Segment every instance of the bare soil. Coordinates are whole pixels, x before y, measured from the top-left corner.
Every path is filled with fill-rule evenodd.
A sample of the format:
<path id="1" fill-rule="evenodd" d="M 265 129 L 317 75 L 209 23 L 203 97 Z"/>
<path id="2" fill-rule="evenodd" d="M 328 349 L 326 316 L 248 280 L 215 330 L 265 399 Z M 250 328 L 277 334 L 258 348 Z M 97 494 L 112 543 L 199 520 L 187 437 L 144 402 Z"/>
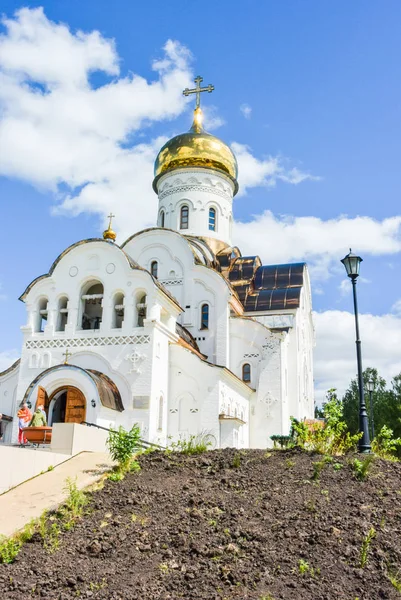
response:
<path id="1" fill-rule="evenodd" d="M 140 458 L 141 472 L 129 474 L 122 482 L 107 481 L 102 489 L 93 493 L 87 514 L 72 529 L 61 534 L 59 549 L 51 553 L 45 549 L 38 533 L 24 546 L 14 563 L 0 566 L 1 599 L 44 598 L 62 600 L 81 598 L 125 600 L 221 600 L 225 599 L 274 600 L 283 599 L 372 600 L 401 598 L 396 588 L 401 579 L 401 464 L 376 459 L 366 481 L 357 481 L 350 464 L 354 457 L 343 457 L 323 466 L 317 480 L 313 474 L 320 470 L 313 465 L 323 457 L 298 451 L 239 451 L 229 449 L 212 451 L 199 456 L 167 455 L 157 452 Z M 370 542 L 365 541 L 370 530 L 372 537 Z"/>

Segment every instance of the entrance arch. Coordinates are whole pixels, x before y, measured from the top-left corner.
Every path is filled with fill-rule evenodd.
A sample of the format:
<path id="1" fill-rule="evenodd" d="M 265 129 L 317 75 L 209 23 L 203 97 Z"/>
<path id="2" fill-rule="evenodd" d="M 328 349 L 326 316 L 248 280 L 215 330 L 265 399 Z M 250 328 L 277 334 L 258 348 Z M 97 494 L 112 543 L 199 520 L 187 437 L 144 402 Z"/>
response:
<path id="1" fill-rule="evenodd" d="M 64 386 L 58 389 L 49 397 L 48 420 L 49 425 L 53 425 L 55 423 L 77 423 L 79 424 L 86 420 L 86 399 L 83 393 L 77 388 L 73 386 Z"/>

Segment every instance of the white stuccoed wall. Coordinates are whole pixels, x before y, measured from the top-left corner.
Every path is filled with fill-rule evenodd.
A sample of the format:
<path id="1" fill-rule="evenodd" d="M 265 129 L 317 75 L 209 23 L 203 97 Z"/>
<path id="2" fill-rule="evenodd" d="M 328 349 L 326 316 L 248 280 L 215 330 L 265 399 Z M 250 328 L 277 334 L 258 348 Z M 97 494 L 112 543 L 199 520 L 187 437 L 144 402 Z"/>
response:
<path id="1" fill-rule="evenodd" d="M 8 369 L 0 379 L 0 413 L 13 417 L 16 417 L 17 407 L 16 401 L 19 372 L 19 364 L 13 369 Z M 2 425 L 3 427 L 3 444 L 11 443 L 13 426 L 12 422 L 3 421 Z"/>
<path id="2" fill-rule="evenodd" d="M 209 237 L 231 245 L 232 213 L 232 206 L 234 186 L 230 178 L 211 169 L 195 168 L 180 168 L 179 170 L 168 173 L 161 177 L 157 184 L 159 203 L 158 219 L 157 223 L 160 224 L 160 213 L 163 209 L 165 213 L 165 227 L 176 230 L 185 235 Z M 180 230 L 180 208 L 186 204 L 189 208 L 189 229 Z M 209 208 L 215 208 L 217 216 L 216 232 L 209 229 Z"/>

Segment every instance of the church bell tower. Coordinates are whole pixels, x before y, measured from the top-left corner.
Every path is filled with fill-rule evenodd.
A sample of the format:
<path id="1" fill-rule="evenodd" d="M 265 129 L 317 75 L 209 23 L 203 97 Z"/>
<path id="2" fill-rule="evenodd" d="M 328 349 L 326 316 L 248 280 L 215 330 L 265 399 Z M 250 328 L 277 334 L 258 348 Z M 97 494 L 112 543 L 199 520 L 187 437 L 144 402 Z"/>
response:
<path id="1" fill-rule="evenodd" d="M 204 238 L 216 250 L 231 244 L 232 214 L 233 198 L 238 190 L 237 178 L 238 174 L 237 161 L 229 146 L 218 138 L 206 132 L 203 127 L 203 115 L 200 105 L 200 93 L 205 92 L 213 92 L 214 86 L 201 87 L 202 78 L 198 76 L 195 80 L 196 85 L 194 89 L 185 89 L 183 95 L 196 94 L 196 105 L 192 127 L 188 132 L 174 137 L 161 148 L 155 162 L 153 187 L 159 199 L 157 226 L 179 231 L 181 234 Z"/>

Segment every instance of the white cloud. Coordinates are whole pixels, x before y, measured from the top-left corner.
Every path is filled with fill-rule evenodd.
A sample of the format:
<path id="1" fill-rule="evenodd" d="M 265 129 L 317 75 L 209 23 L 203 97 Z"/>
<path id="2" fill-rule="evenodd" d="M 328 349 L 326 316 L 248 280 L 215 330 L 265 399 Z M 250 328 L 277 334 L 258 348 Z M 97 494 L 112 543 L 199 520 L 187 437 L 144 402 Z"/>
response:
<path id="1" fill-rule="evenodd" d="M 246 119 L 250 119 L 251 117 L 252 112 L 252 108 L 249 104 L 243 103 L 245 104 L 241 104 L 240 109 L 241 112 Z"/>
<path id="2" fill-rule="evenodd" d="M 318 177 L 305 173 L 294 167 L 288 168 L 284 164 L 289 161 L 280 157 L 274 157 L 270 156 L 264 159 L 257 159 L 251 152 L 249 146 L 233 142 L 231 147 L 236 156 L 238 162 L 239 180 L 240 189 L 238 196 L 246 194 L 248 188 L 257 186 L 272 187 L 276 185 L 278 181 L 294 184 L 298 184 L 306 180 L 319 181 Z"/>
<path id="3" fill-rule="evenodd" d="M 0 146 L 3 150 L 0 157 L 0 174 L 21 179 L 39 187 L 54 190 L 56 203 L 55 212 L 73 215 L 86 211 L 104 216 L 111 208 L 117 215 L 115 226 L 122 237 L 154 223 L 157 210 L 157 199 L 151 188 L 153 161 L 164 140 L 160 139 L 138 143 L 147 126 L 153 122 L 173 119 L 186 109 L 186 101 L 181 91 L 192 83 L 191 53 L 177 41 L 167 40 L 160 59 L 153 62 L 154 80 L 147 80 L 138 74 L 120 75 L 120 61 L 114 41 L 103 37 L 98 31 L 73 33 L 67 25 L 51 22 L 41 9 L 22 8 L 11 18 L 3 18 L 5 32 L 0 38 Z M 274 185 L 277 180 L 298 183 L 311 176 L 293 168 L 285 168 L 283 159 L 273 158 L 257 160 L 246 146 L 233 144 L 238 152 L 242 192 L 253 186 Z M 206 108 L 206 126 L 212 130 L 224 122 L 212 105 Z M 91 82 L 91 73 L 101 71 L 105 82 L 95 88 Z"/>
<path id="4" fill-rule="evenodd" d="M 335 268 L 339 272 L 344 271 L 339 261 L 349 250 L 350 245 L 362 254 L 383 255 L 401 252 L 401 216 L 390 217 L 381 221 L 368 217 L 354 217 L 341 216 L 335 219 L 325 220 L 315 217 L 274 216 L 269 210 L 248 222 L 236 222 L 234 228 L 234 241 L 241 249 L 244 254 L 259 254 L 265 263 L 277 263 L 293 261 L 307 260 L 314 279 L 327 279 Z"/>
<path id="5" fill-rule="evenodd" d="M 401 299 L 398 299 L 393 305 L 391 309 L 392 312 L 401 317 Z"/>
<path id="6" fill-rule="evenodd" d="M 353 314 L 345 311 L 326 311 L 314 313 L 314 320 L 316 332 L 316 343 L 314 365 L 316 400 L 319 404 L 324 399 L 326 390 L 333 387 L 337 388 L 340 395 L 344 393 L 348 386 L 351 379 L 355 377 L 357 372 L 355 337 L 355 323 Z M 360 314 L 360 328 L 363 368 L 372 367 L 378 369 L 380 374 L 389 382 L 393 376 L 401 372 L 401 318 L 392 314 L 382 315 Z"/>
<path id="7" fill-rule="evenodd" d="M 10 367 L 19 357 L 17 350 L 13 349 L 9 350 L 8 350 L 0 352 L 0 373 L 4 371 Z"/>

